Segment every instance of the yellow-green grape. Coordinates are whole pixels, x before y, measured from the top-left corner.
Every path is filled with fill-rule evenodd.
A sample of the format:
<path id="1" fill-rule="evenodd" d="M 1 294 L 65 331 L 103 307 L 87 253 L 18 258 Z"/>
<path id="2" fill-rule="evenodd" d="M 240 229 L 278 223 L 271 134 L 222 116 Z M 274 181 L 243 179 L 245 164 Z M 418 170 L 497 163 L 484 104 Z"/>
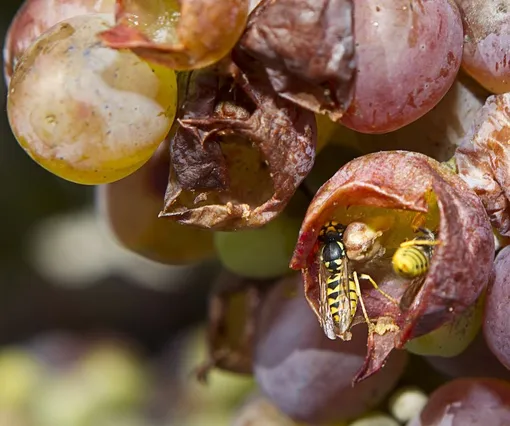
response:
<path id="1" fill-rule="evenodd" d="M 101 406 L 107 410 L 138 407 L 142 403 L 147 392 L 148 386 L 148 379 L 145 374 L 141 360 L 127 349 L 112 343 L 104 343 L 96 346 L 82 359 L 78 367 L 80 373 L 100 402 Z"/>
<path id="2" fill-rule="evenodd" d="M 215 243 L 218 255 L 224 266 L 229 270 L 241 276 L 260 279 L 277 277 L 290 272 L 288 265 L 297 239 L 301 223 L 300 219 L 283 213 L 277 218 L 261 228 L 234 232 L 219 232 L 215 234 Z"/>
<path id="3" fill-rule="evenodd" d="M 428 397 L 422 390 L 416 387 L 412 387 L 399 388 L 391 397 L 389 403 L 389 409 L 393 417 L 402 423 L 408 422 L 413 418 L 420 413 L 423 408 L 427 403 Z"/>
<path id="4" fill-rule="evenodd" d="M 480 329 L 482 323 L 485 294 L 484 293 L 473 306 L 469 308 L 453 321 L 445 324 L 432 332 L 409 341 L 405 347 L 408 351 L 418 355 L 450 357 L 454 357 L 462 353 L 470 344 L 474 339 Z"/>
<path id="5" fill-rule="evenodd" d="M 249 376 L 232 373 L 218 369 L 212 369 L 209 373 L 205 384 L 199 382 L 190 375 L 207 359 L 208 353 L 206 346 L 206 333 L 201 329 L 190 332 L 186 339 L 182 353 L 182 364 L 179 368 L 180 374 L 179 381 L 182 387 L 180 396 L 185 401 L 183 404 L 196 407 L 199 412 L 220 413 L 229 412 L 236 407 L 253 391 L 255 384 L 253 377 Z"/>
<path id="6" fill-rule="evenodd" d="M 68 19 L 59 23 L 44 33 L 26 50 L 15 71 L 10 83 L 7 108 L 11 128 L 19 143 L 34 160 L 48 170 L 64 179 L 81 184 L 100 184 L 116 181 L 130 174 L 142 166 L 151 156 L 168 133 L 175 116 L 176 98 L 176 74 L 171 70 L 145 62 L 129 51 L 119 51 L 102 46 L 97 37 L 98 33 L 107 29 L 113 24 L 113 17 L 106 14 L 89 14 Z"/>
<path id="7" fill-rule="evenodd" d="M 254 396 L 252 395 L 236 413 L 232 422 L 232 426 L 301 426 L 292 420 L 271 403 L 271 401 L 262 396 Z"/>
<path id="8" fill-rule="evenodd" d="M 385 414 L 381 413 L 371 413 L 349 424 L 348 426 L 399 426 L 399 424 L 396 420 L 389 416 Z"/>
<path id="9" fill-rule="evenodd" d="M 27 352 L 14 348 L 4 348 L 0 354 L 0 411 L 8 411 L 25 410 L 27 405 L 32 397 L 36 396 L 43 374 L 43 369 L 39 362 Z"/>

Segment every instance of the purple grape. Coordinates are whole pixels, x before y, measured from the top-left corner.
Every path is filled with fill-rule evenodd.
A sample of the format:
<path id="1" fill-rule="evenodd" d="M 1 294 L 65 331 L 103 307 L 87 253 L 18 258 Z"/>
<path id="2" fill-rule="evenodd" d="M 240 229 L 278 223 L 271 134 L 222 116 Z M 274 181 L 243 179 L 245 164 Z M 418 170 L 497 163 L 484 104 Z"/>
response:
<path id="1" fill-rule="evenodd" d="M 301 276 L 294 276 L 282 280 L 268 295 L 263 304 L 258 319 L 255 343 L 255 376 L 262 391 L 284 412 L 296 420 L 310 422 L 322 422 L 335 421 L 353 418 L 376 406 L 393 388 L 403 371 L 407 360 L 407 353 L 403 351 L 395 351 L 389 359 L 386 366 L 376 375 L 352 387 L 351 380 L 363 363 L 366 352 L 367 329 L 363 326 L 354 327 L 352 340 L 348 342 L 334 341 L 327 339 L 303 296 Z M 291 291 L 296 295 L 291 297 Z"/>
<path id="2" fill-rule="evenodd" d="M 499 252 L 494 264 L 494 281 L 487 295 L 485 309 L 485 320 L 483 328 L 485 338 L 489 347 L 502 364 L 510 369 L 510 306 L 508 302 L 510 298 L 510 246 L 507 246 Z"/>
<path id="3" fill-rule="evenodd" d="M 410 422 L 408 426 L 506 426 L 510 424 L 510 383 L 495 379 L 457 379 L 446 384 L 435 391 L 431 396 L 427 404 L 419 415 Z"/>

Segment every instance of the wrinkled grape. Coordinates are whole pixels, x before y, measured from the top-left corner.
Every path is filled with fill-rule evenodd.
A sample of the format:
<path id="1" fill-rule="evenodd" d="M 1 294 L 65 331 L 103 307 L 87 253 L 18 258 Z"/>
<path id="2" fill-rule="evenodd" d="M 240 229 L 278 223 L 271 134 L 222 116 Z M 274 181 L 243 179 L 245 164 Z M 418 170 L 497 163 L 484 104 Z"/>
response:
<path id="1" fill-rule="evenodd" d="M 168 180 L 168 144 L 162 144 L 153 157 L 142 167 L 134 173 L 120 181 L 105 185 L 97 186 L 96 191 L 96 202 L 99 212 L 100 218 L 105 221 L 117 241 L 127 248 L 153 261 L 169 264 L 182 264 L 201 260 L 214 256 L 213 232 L 179 224 L 165 218 L 157 218 L 161 210 L 165 187 Z"/>
<path id="2" fill-rule="evenodd" d="M 187 70 L 205 67 L 219 61 L 231 50 L 244 30 L 250 2 L 246 0 L 146 0 L 117 0 L 116 16 L 117 26 L 102 34 L 103 41 L 109 46 L 120 49 L 129 48 L 140 57 L 169 67 L 173 69 Z"/>
<path id="3" fill-rule="evenodd" d="M 25 0 L 13 19 L 7 32 L 3 50 L 4 66 L 4 74 L 5 80 L 8 85 L 15 68 L 22 55 L 35 40 L 39 36 L 54 25 L 61 21 L 71 17 L 91 13 L 114 13 L 114 8 L 115 0 Z"/>
<path id="4" fill-rule="evenodd" d="M 510 59 L 509 55 L 510 47 L 510 5 L 508 1 L 494 0 L 456 0 L 462 15 L 465 33 L 462 63 L 462 68 L 483 86 L 494 93 L 505 93 L 510 91 Z"/>
<path id="5" fill-rule="evenodd" d="M 489 347 L 503 365 L 510 369 L 510 307 L 508 303 L 510 296 L 510 245 L 502 249 L 498 254 L 494 263 L 495 279 L 487 295 L 486 303 L 484 329 L 484 334 Z"/>
<path id="6" fill-rule="evenodd" d="M 300 276 L 293 276 L 283 280 L 269 293 L 262 306 L 258 320 L 255 343 L 255 376 L 262 391 L 284 412 L 298 421 L 318 422 L 335 421 L 356 417 L 377 404 L 392 389 L 402 372 L 407 358 L 405 351 L 398 351 L 391 355 L 385 367 L 376 375 L 352 387 L 351 382 L 354 375 L 363 363 L 366 351 L 366 326 L 357 326 L 353 328 L 353 338 L 350 342 L 331 341 L 323 333 L 316 318 L 309 308 L 303 296 L 303 284 Z"/>
<path id="7" fill-rule="evenodd" d="M 71 18 L 56 25 L 42 35 L 25 53 L 17 67 L 10 84 L 7 109 L 11 128 L 19 143 L 37 163 L 62 178 L 82 184 L 96 184 L 112 182 L 125 177 L 139 168 L 147 161 L 168 133 L 175 115 L 176 83 L 173 71 L 147 64 L 130 52 L 114 50 L 101 46 L 96 37 L 98 32 L 109 27 L 114 19 L 108 15 L 92 14 Z"/>
<path id="8" fill-rule="evenodd" d="M 451 87 L 460 66 L 462 52 L 463 30 L 459 12 L 453 3 L 447 0 L 420 2 L 410 2 L 406 0 L 397 0 L 385 3 L 375 0 L 355 1 L 355 21 L 356 49 L 358 60 L 354 99 L 350 107 L 342 119 L 343 124 L 357 131 L 367 133 L 385 133 L 407 125 L 420 117 L 436 105 Z"/>
<path id="9" fill-rule="evenodd" d="M 409 426 L 478 426 L 482 425 L 491 426 L 507 426 L 510 422 L 510 384 L 501 380 L 491 379 L 457 379 L 446 384 L 435 391 L 432 395 L 420 415 L 415 418 L 410 422 Z"/>

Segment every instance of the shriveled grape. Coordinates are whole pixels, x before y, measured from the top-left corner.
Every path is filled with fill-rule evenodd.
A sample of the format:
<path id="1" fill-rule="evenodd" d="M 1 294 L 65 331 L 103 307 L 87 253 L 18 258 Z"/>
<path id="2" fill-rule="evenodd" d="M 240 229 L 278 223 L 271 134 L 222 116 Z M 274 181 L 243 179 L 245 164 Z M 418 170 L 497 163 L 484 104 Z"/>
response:
<path id="1" fill-rule="evenodd" d="M 17 63 L 25 51 L 41 34 L 62 20 L 76 16 L 92 13 L 109 13 L 113 14 L 114 10 L 115 0 L 68 0 L 64 1 L 56 0 L 25 0 L 12 21 L 6 35 L 3 52 L 4 58 L 4 75 L 7 85 L 8 85 Z"/>
<path id="2" fill-rule="evenodd" d="M 456 0 L 462 15 L 465 34 L 462 62 L 462 68 L 483 86 L 494 93 L 505 93 L 510 91 L 510 61 L 507 54 L 510 50 L 510 5 L 508 1 L 494 0 Z"/>
<path id="3" fill-rule="evenodd" d="M 435 391 L 432 395 L 420 415 L 415 418 L 410 422 L 410 426 L 442 426 L 446 425 L 459 426 L 478 426 L 482 425 L 493 426 L 505 426 L 510 424 L 510 383 L 501 380 L 491 379 L 457 379 L 446 384 Z"/>
<path id="4" fill-rule="evenodd" d="M 510 369 L 510 307 L 508 303 L 510 296 L 510 246 L 506 246 L 497 255 L 494 265 L 495 279 L 487 295 L 485 311 L 484 334 L 489 347 L 503 365 Z"/>
<path id="5" fill-rule="evenodd" d="M 127 51 L 116 51 L 102 46 L 97 37 L 97 33 L 109 27 L 114 21 L 109 15 L 91 14 L 71 18 L 56 25 L 42 35 L 25 53 L 17 67 L 10 84 L 7 109 L 11 128 L 19 143 L 37 163 L 62 178 L 82 184 L 98 184 L 111 182 L 123 178 L 136 170 L 146 162 L 166 136 L 174 119 L 176 98 L 176 84 L 174 71 L 148 64 Z"/>
<path id="6" fill-rule="evenodd" d="M 332 422 L 357 417 L 381 401 L 396 383 L 404 368 L 407 357 L 405 352 L 399 351 L 392 354 L 384 368 L 376 375 L 352 387 L 351 380 L 363 363 L 366 352 L 366 341 L 367 329 L 363 326 L 355 326 L 352 331 L 354 337 L 350 342 L 331 341 L 324 334 L 303 296 L 301 276 L 293 276 L 282 281 L 269 293 L 263 304 L 258 321 L 255 344 L 255 376 L 262 391 L 283 411 L 296 420 L 308 422 Z"/>
<path id="7" fill-rule="evenodd" d="M 356 49 L 358 60 L 354 99 L 349 109 L 342 119 L 342 123 L 348 127 L 363 133 L 383 133 L 398 129 L 416 120 L 436 105 L 451 87 L 460 66 L 462 52 L 463 30 L 459 11 L 451 1 L 443 0 L 424 2 L 410 2 L 406 0 L 398 0 L 390 2 L 382 2 L 375 0 L 355 1 L 355 21 Z"/>
<path id="8" fill-rule="evenodd" d="M 102 39 L 107 45 L 120 49 L 128 48 L 144 59 L 165 65 L 174 69 L 187 70 L 205 67 L 218 61 L 228 54 L 243 32 L 246 23 L 250 2 L 246 0 L 130 0 L 117 3 L 116 16 L 117 26 L 102 34 Z"/>

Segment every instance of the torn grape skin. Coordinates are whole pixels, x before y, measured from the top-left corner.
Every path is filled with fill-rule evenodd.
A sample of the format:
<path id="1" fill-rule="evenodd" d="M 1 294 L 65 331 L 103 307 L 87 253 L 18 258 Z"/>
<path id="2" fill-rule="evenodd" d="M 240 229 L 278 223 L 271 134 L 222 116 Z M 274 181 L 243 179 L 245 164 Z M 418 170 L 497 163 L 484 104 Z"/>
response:
<path id="1" fill-rule="evenodd" d="M 380 320 L 397 326 L 396 330 L 370 335 L 368 341 L 369 349 L 365 365 L 356 377 L 356 381 L 362 380 L 379 370 L 393 348 L 402 348 L 408 340 L 428 333 L 454 318 L 474 303 L 487 284 L 490 276 L 494 254 L 494 240 L 488 217 L 479 199 L 460 178 L 436 161 L 421 154 L 402 151 L 372 153 L 358 158 L 345 165 L 327 182 L 319 190 L 310 205 L 302 226 L 291 264 L 292 269 L 301 269 L 305 284 L 305 295 L 312 308 L 318 316 L 318 271 L 315 253 L 317 236 L 322 225 L 349 207 L 353 210 L 360 206 L 401 211 L 404 215 L 410 212 L 421 212 L 433 218 L 434 196 L 437 201 L 437 209 L 439 230 L 437 238 L 442 242 L 435 250 L 430 267 L 421 290 L 408 309 L 403 311 L 372 289 L 362 291 L 369 317 L 374 321 Z M 395 275 L 381 268 L 379 277 L 375 277 L 381 288 L 398 300 L 402 295 L 405 285 L 399 284 Z"/>

